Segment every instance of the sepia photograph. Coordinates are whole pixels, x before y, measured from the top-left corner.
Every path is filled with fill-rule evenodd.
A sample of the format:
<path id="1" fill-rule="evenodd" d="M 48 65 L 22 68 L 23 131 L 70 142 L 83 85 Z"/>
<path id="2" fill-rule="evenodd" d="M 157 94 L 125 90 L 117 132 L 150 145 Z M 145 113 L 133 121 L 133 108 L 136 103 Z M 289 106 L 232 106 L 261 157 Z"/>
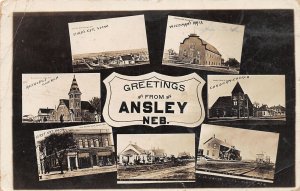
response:
<path id="1" fill-rule="evenodd" d="M 230 24 L 218 22 L 173 16 L 168 16 L 168 20 L 167 25 L 163 59 L 162 63 L 168 65 L 188 68 L 211 71 L 230 74 L 239 74 L 241 62 L 241 57 L 243 42 L 244 31 L 245 27 L 242 25 Z"/>
<path id="2" fill-rule="evenodd" d="M 82 73 L 78 74 L 64 73 L 65 74 L 59 73 L 55 74 L 22 74 L 22 123 L 54 123 L 87 122 L 101 122 L 101 115 L 100 78 L 100 74 L 92 74 Z"/>
<path id="3" fill-rule="evenodd" d="M 116 171 L 116 164 L 114 146 L 111 127 L 104 123 L 97 123 L 88 125 L 42 130 L 34 132 L 39 179 L 40 181 L 47 180 L 80 176 L 112 172 Z"/>
<path id="4" fill-rule="evenodd" d="M 71 45 L 72 57 L 73 72 L 97 70 L 119 67 L 123 67 L 141 65 L 150 63 L 149 58 L 147 39 L 144 15 L 138 15 L 134 16 L 104 19 L 69 23 L 68 22 Z"/>
<path id="5" fill-rule="evenodd" d="M 249 124 L 269 124 L 285 125 L 286 117 L 285 94 L 285 75 L 208 75 L 208 117 L 212 123 L 217 123 L 221 125 L 246 123 Z"/>
<path id="6" fill-rule="evenodd" d="M 197 173 L 205 175 L 226 177 L 231 178 L 273 183 L 274 178 L 275 168 L 278 144 L 279 134 L 277 133 L 258 131 L 219 126 L 203 124 L 201 129 L 200 138 L 197 157 L 196 172 Z"/>
<path id="7" fill-rule="evenodd" d="M 184 134 L 117 134 L 117 175 L 118 183 L 133 183 L 146 182 L 150 183 L 159 182 L 195 182 L 195 135 L 190 133 Z"/>

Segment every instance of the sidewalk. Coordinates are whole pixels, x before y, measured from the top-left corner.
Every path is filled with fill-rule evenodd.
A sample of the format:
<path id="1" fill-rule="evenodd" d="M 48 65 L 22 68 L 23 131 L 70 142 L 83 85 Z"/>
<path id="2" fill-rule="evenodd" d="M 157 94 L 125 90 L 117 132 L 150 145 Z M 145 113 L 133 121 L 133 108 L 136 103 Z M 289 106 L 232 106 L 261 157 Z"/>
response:
<path id="1" fill-rule="evenodd" d="M 103 166 L 105 167 L 94 166 L 93 168 L 89 168 L 79 169 L 71 171 L 64 171 L 64 174 L 60 174 L 60 171 L 53 171 L 48 174 L 43 174 L 41 179 L 40 177 L 40 181 L 53 179 L 57 179 L 71 177 L 89 175 L 94 174 L 98 174 L 112 172 L 116 171 L 116 165 L 112 165 L 114 166 Z"/>

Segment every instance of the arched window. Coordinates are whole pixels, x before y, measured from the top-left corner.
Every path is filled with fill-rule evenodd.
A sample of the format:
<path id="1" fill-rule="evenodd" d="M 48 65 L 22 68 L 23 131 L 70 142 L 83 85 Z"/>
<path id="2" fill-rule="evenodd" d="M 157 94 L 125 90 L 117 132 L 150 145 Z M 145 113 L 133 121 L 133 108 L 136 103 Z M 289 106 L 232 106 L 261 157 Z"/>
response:
<path id="1" fill-rule="evenodd" d="M 109 146 L 109 142 L 107 137 L 104 142 L 104 146 L 106 147 Z"/>
<path id="2" fill-rule="evenodd" d="M 90 144 L 90 147 L 94 147 L 94 144 L 93 139 L 91 139 L 89 140 Z"/>
<path id="3" fill-rule="evenodd" d="M 79 143 L 79 148 L 83 148 L 83 142 L 80 138 Z"/>
<path id="4" fill-rule="evenodd" d="M 213 147 L 215 150 L 217 146 L 215 143 Z"/>
<path id="5" fill-rule="evenodd" d="M 99 139 L 95 139 L 95 147 L 99 147 Z"/>
<path id="6" fill-rule="evenodd" d="M 87 148 L 88 148 L 88 140 L 86 138 L 84 141 L 84 147 Z"/>

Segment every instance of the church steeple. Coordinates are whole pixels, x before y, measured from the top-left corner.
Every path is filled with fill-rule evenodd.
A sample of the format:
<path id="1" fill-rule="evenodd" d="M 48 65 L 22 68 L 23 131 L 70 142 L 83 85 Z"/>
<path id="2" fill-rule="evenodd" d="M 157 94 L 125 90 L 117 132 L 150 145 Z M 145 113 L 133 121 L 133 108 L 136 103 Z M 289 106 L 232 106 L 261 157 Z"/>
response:
<path id="1" fill-rule="evenodd" d="M 74 115 L 75 121 L 81 121 L 81 94 L 82 94 L 79 88 L 78 84 L 76 80 L 75 75 L 74 75 L 70 89 L 69 94 L 68 92 L 69 98 L 69 109 L 71 110 L 70 112 Z"/>
<path id="2" fill-rule="evenodd" d="M 71 92 L 72 93 L 74 91 L 79 92 L 81 95 L 81 93 L 76 80 L 75 75 L 74 75 L 72 83 L 70 89 L 69 94 L 69 96 Z"/>
<path id="3" fill-rule="evenodd" d="M 244 92 L 239 83 L 238 81 L 237 83 L 233 89 L 232 92 L 232 94 L 236 94 L 240 93 L 244 94 Z"/>

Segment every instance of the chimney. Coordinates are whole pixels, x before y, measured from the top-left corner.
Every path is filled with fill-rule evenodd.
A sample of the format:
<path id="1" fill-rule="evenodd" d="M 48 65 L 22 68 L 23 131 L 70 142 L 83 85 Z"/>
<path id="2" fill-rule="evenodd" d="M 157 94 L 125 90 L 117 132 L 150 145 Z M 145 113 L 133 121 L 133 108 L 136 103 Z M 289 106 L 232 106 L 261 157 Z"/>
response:
<path id="1" fill-rule="evenodd" d="M 225 138 L 225 142 L 226 144 L 226 140 Z"/>
<path id="2" fill-rule="evenodd" d="M 213 137 L 215 138 L 215 133 Z"/>

